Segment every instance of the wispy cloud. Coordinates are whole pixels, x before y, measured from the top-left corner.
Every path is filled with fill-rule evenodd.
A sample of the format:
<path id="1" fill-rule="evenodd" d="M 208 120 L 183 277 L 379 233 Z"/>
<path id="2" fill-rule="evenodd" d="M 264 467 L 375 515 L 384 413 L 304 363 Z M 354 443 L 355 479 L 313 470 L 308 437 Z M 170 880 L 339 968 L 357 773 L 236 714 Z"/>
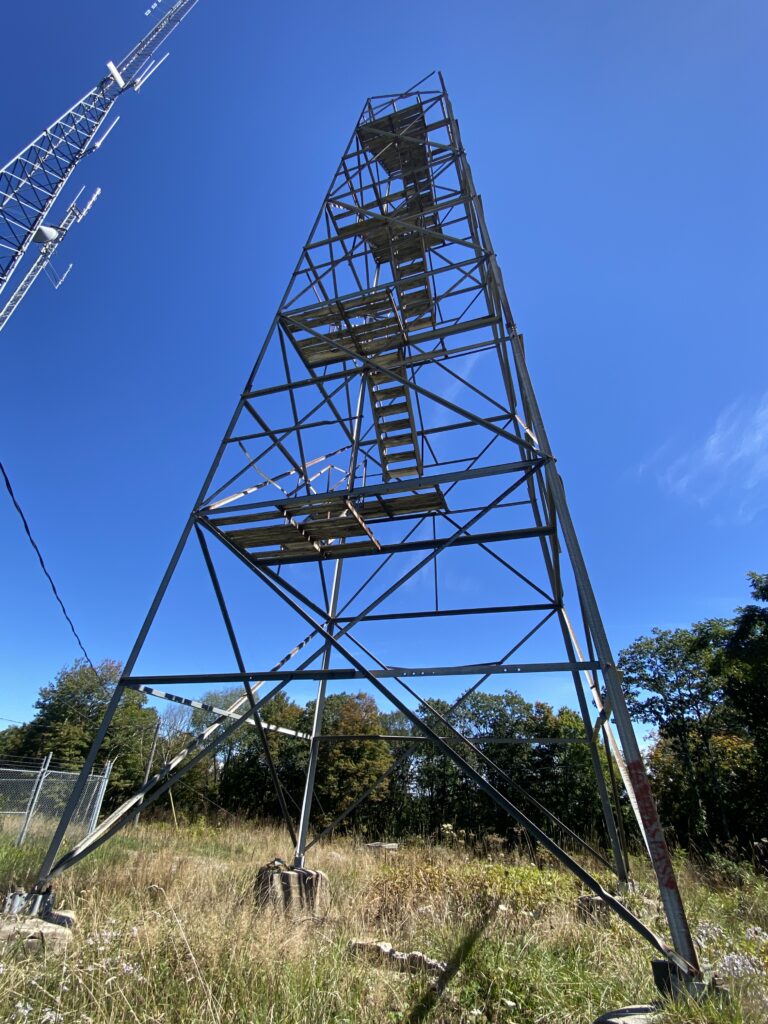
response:
<path id="1" fill-rule="evenodd" d="M 480 352 L 474 352 L 460 358 L 452 364 L 451 368 L 458 378 L 446 372 L 442 374 L 440 378 L 433 378 L 431 388 L 443 398 L 450 402 L 456 403 L 459 396 L 468 390 L 466 386 L 474 374 L 477 364 L 488 354 L 487 350 Z M 443 406 L 430 402 L 425 408 L 425 419 L 430 427 L 441 426 L 450 421 L 455 415 Z M 437 364 L 442 370 L 446 369 L 441 364 Z"/>
<path id="2" fill-rule="evenodd" d="M 445 380 L 449 382 L 440 389 L 442 396 L 452 402 L 465 387 L 465 382 L 471 381 L 476 364 L 487 354 L 487 350 L 479 352 L 472 352 L 451 367 L 461 379 L 457 379 L 446 374 Z"/>
<path id="3" fill-rule="evenodd" d="M 661 486 L 671 494 L 704 507 L 713 506 L 718 518 L 746 524 L 768 508 L 768 390 L 759 399 L 736 401 L 726 407 L 717 417 L 712 429 L 702 442 L 682 453 L 668 441 L 640 469 L 640 473 L 653 472 Z"/>

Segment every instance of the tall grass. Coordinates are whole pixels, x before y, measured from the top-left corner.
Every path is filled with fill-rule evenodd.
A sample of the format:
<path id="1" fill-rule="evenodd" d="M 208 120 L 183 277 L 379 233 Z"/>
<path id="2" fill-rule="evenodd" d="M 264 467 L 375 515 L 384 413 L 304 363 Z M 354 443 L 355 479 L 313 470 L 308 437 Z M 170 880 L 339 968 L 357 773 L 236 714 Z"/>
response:
<path id="1" fill-rule="evenodd" d="M 579 890 L 573 879 L 554 865 L 537 866 L 508 853 L 479 858 L 463 849 L 408 845 L 386 858 L 348 839 L 317 847 L 313 865 L 329 875 L 333 901 L 323 918 L 258 910 L 252 898 L 257 867 L 288 850 L 287 835 L 272 828 L 191 826 L 178 831 L 153 823 L 126 832 L 66 873 L 57 885 L 58 905 L 77 911 L 76 935 L 65 954 L 26 954 L 18 948 L 0 949 L 0 1021 L 22 1024 L 349 1024 L 441 1022 L 448 1024 L 586 1024 L 608 1009 L 655 999 L 649 963 L 652 951 L 617 920 L 585 925 L 574 913 Z M 744 869 L 736 879 L 709 875 L 681 861 L 682 881 L 693 925 L 704 940 L 704 953 L 742 976 L 732 979 L 730 1004 L 687 1004 L 668 1008 L 663 1019 L 671 1024 L 765 1024 L 768 1014 L 765 972 L 768 948 L 768 890 L 767 882 Z M 451 965 L 443 984 L 436 986 L 428 976 L 400 974 L 350 954 L 350 939 L 386 940 L 402 951 L 418 949 Z M 0 879 L 3 888 L 30 880 L 42 851 L 0 846 Z M 648 922 L 662 929 L 651 884 L 640 868 L 638 890 L 629 896 Z"/>

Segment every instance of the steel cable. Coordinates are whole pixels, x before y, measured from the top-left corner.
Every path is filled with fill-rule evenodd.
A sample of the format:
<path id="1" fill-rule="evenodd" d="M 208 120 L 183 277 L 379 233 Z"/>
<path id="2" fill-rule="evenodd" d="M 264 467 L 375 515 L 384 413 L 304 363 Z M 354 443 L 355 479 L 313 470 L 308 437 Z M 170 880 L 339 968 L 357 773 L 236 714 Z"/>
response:
<path id="1" fill-rule="evenodd" d="M 88 665 L 98 678 L 100 677 L 90 657 L 87 652 L 61 597 L 43 558 L 42 554 L 32 535 L 27 519 L 17 499 L 4 465 L 0 461 L 0 470 L 9 496 L 21 520 L 28 539 L 38 559 L 40 565 L 49 583 L 54 596 Z"/>

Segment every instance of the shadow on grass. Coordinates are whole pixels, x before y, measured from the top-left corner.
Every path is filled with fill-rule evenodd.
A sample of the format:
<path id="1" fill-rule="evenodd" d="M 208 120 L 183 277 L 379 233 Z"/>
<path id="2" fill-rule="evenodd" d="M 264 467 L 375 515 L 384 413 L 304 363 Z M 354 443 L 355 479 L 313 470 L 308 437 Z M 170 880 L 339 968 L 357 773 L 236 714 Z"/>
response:
<path id="1" fill-rule="evenodd" d="M 477 943 L 495 917 L 498 909 L 498 904 L 492 907 L 487 914 L 477 920 L 473 926 L 462 938 L 448 962 L 447 968 L 430 986 L 403 1018 L 403 1024 L 421 1024 L 426 1021 L 432 1011 L 440 1001 L 447 987 L 466 961 Z"/>

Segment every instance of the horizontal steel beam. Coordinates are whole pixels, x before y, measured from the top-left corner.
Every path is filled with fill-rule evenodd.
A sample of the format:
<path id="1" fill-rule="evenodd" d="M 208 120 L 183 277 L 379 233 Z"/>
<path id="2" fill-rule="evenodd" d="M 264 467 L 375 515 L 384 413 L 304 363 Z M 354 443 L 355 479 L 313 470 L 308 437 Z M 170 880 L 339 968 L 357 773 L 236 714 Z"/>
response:
<path id="1" fill-rule="evenodd" d="M 343 496 L 352 499 L 381 496 L 397 493 L 406 493 L 433 488 L 444 484 L 491 477 L 518 472 L 527 472 L 545 466 L 549 458 L 537 455 L 528 460 L 497 464 L 465 470 L 455 470 L 444 473 L 410 478 L 406 480 L 372 484 L 355 487 L 343 492 Z M 245 510 L 269 509 L 307 511 L 338 498 L 339 492 L 276 498 L 270 501 L 251 502 L 234 506 L 229 511 L 240 513 Z M 197 513 L 219 513 L 210 505 L 201 504 Z M 226 520 L 216 519 L 215 524 Z"/>
<path id="2" fill-rule="evenodd" d="M 321 545 L 316 549 L 291 554 L 290 549 L 261 552 L 245 551 L 249 559 L 254 565 L 280 565 L 378 555 L 384 556 L 405 554 L 415 551 L 428 551 L 442 548 L 448 538 L 438 537 L 419 540 L 377 545 L 371 541 L 362 541 L 355 543 Z M 536 527 L 462 535 L 452 540 L 450 547 L 492 544 L 551 536 L 554 532 L 554 527 Z M 215 535 L 221 538 L 222 534 L 216 531 Z"/>
<path id="3" fill-rule="evenodd" d="M 477 607 L 454 609 L 438 609 L 418 611 L 408 611 L 374 614 L 365 616 L 365 622 L 442 617 L 462 616 L 520 612 L 557 610 L 558 605 L 551 603 Z M 340 623 L 352 621 L 353 616 L 335 616 L 334 621 Z"/>
<path id="4" fill-rule="evenodd" d="M 471 743 L 476 744 L 513 745 L 543 745 L 560 746 L 572 744 L 587 744 L 586 737 L 574 737 L 570 736 L 543 738 L 535 737 L 513 737 L 471 736 Z M 342 742 L 347 741 L 384 741 L 388 742 L 399 741 L 411 743 L 431 743 L 430 739 L 424 736 L 416 735 L 342 734 L 328 734 L 317 737 L 322 741 Z"/>
<path id="5" fill-rule="evenodd" d="M 419 667 L 390 667 L 383 669 L 358 670 L 354 667 L 294 670 L 271 670 L 243 673 L 219 673 L 166 676 L 134 676 L 125 681 L 124 685 L 178 685 L 233 684 L 244 682 L 278 680 L 317 681 L 321 679 L 340 680 L 367 678 L 371 675 L 377 678 L 408 678 L 476 675 L 515 675 L 592 670 L 600 670 L 604 667 L 600 661 L 560 661 L 556 662 L 509 664 L 485 663 L 458 665 Z"/>
<path id="6" fill-rule="evenodd" d="M 412 339 L 409 346 L 410 355 L 404 356 L 401 365 L 405 367 L 418 367 L 424 364 L 440 364 L 467 354 L 497 348 L 508 339 L 503 335 L 453 347 L 437 347 L 424 352 L 416 348 Z M 307 387 L 314 387 L 346 379 L 360 378 L 365 368 L 358 365 L 351 365 L 347 368 L 326 373 L 321 376 L 306 377 L 263 388 L 249 390 L 242 395 L 243 400 L 252 400 L 298 390 Z M 489 422 L 493 419 L 488 417 Z"/>

